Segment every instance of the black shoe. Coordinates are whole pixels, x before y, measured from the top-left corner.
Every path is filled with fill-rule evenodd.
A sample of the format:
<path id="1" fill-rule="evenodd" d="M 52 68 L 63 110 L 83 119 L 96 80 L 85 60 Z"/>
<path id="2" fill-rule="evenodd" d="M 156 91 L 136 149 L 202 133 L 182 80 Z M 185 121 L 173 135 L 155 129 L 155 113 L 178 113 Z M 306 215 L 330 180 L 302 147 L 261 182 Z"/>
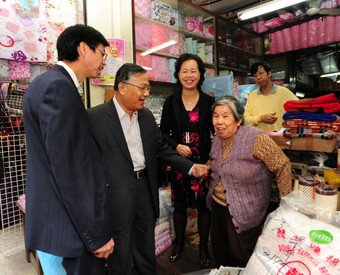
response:
<path id="1" fill-rule="evenodd" d="M 203 249 L 199 248 L 200 266 L 201 264 L 202 269 L 207 269 L 209 268 L 211 264 L 211 260 L 209 255 L 208 248 Z"/>
<path id="2" fill-rule="evenodd" d="M 179 258 L 183 249 L 183 245 L 175 245 L 174 249 L 172 251 L 169 256 L 169 261 L 173 263 L 174 262 Z"/>

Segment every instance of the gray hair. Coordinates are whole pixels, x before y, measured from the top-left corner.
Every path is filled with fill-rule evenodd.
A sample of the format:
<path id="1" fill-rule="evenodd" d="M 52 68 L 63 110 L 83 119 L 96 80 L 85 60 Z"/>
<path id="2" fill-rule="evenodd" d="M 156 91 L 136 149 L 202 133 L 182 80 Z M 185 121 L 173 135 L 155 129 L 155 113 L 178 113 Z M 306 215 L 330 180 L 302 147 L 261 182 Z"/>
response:
<path id="1" fill-rule="evenodd" d="M 231 96 L 227 95 L 220 98 L 215 101 L 211 108 L 212 110 L 212 112 L 214 112 L 216 107 L 219 106 L 225 106 L 225 105 L 229 106 L 232 111 L 236 122 L 240 121 L 242 120 L 241 124 L 243 127 L 244 123 L 244 108 L 240 102 L 233 96 Z"/>

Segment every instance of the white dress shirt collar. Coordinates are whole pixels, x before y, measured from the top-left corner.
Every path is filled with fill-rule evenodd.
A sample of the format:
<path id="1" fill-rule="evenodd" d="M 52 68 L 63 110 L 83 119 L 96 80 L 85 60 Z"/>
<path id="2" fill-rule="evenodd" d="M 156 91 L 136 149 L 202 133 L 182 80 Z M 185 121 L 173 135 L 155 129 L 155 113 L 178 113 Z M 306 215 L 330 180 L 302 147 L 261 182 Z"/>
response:
<path id="1" fill-rule="evenodd" d="M 76 87 L 79 88 L 80 85 L 75 73 L 74 72 L 67 64 L 62 61 L 58 61 L 56 64 L 61 66 L 68 72 L 72 79 Z"/>

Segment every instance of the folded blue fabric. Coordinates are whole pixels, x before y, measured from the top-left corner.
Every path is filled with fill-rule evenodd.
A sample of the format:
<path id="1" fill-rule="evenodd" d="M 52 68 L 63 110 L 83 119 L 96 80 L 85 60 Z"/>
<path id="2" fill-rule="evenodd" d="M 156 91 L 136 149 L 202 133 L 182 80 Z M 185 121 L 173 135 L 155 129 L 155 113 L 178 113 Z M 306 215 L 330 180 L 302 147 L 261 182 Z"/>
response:
<path id="1" fill-rule="evenodd" d="M 318 113 L 298 112 L 286 112 L 283 116 L 283 120 L 302 119 L 304 119 L 312 121 L 317 121 L 332 122 L 338 119 L 337 115 L 326 113 Z"/>

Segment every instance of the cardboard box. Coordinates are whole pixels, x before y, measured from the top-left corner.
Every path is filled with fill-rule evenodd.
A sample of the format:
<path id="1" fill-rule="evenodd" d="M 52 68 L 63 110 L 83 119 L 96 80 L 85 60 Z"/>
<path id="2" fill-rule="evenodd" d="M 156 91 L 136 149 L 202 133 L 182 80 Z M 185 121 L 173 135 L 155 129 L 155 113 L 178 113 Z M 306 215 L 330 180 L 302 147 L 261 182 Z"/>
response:
<path id="1" fill-rule="evenodd" d="M 285 149 L 291 149 L 291 140 L 284 137 L 285 136 L 279 135 L 269 135 L 274 141 L 282 150 Z"/>
<path id="2" fill-rule="evenodd" d="M 305 137 L 307 138 L 292 138 L 291 141 L 291 150 L 311 151 L 326 152 L 330 153 L 335 151 L 336 145 L 336 139 L 328 140 L 310 137 Z"/>

